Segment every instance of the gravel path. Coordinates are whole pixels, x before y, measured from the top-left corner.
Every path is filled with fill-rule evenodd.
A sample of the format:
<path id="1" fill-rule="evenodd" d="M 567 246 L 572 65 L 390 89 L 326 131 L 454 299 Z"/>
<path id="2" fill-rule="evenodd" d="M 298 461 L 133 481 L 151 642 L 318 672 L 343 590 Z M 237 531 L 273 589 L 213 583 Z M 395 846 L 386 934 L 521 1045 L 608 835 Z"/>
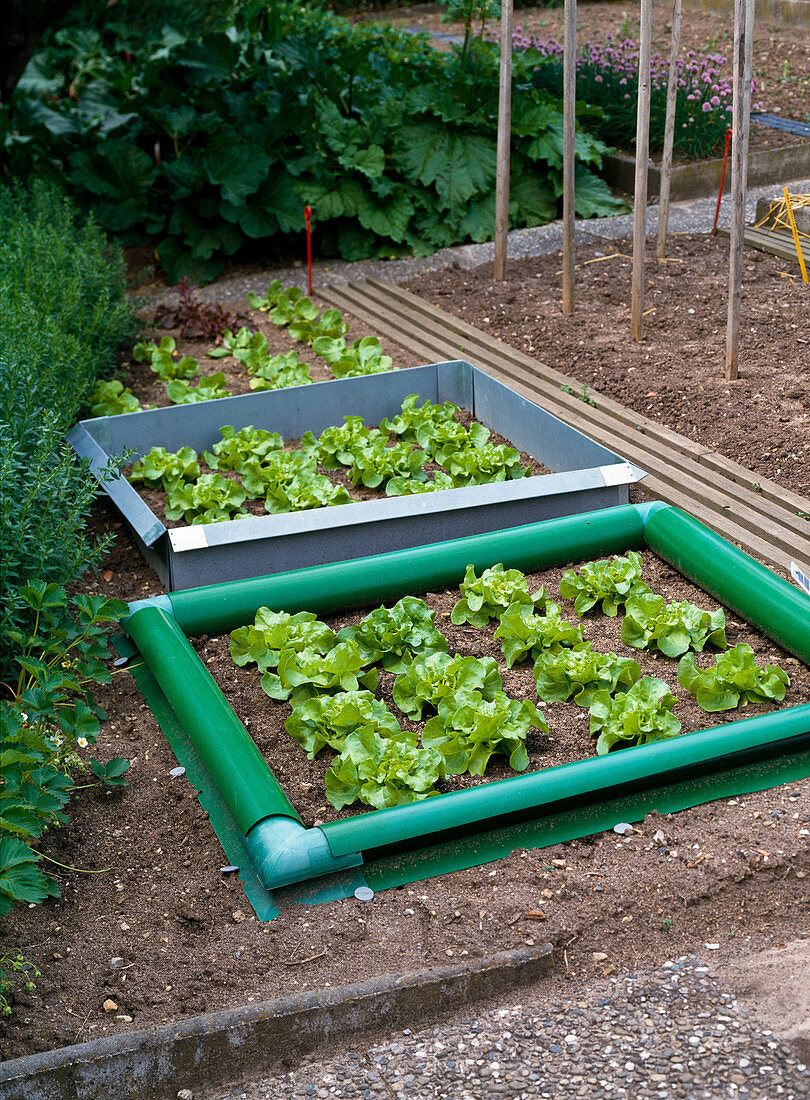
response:
<path id="1" fill-rule="evenodd" d="M 522 1004 L 490 1007 L 473 1018 L 455 1019 L 415 1032 L 407 1030 L 367 1046 L 362 1043 L 329 1057 L 310 1058 L 290 1072 L 229 1089 L 194 1090 L 194 1100 L 327 1100 L 337 1096 L 362 1100 L 498 1100 L 533 1100 L 537 1098 L 605 1100 L 719 1100 L 726 1097 L 756 1100 L 805 1100 L 810 1096 L 810 1069 L 769 1031 L 760 1027 L 696 958 L 682 958 L 646 973 L 625 975 L 579 1001 L 558 992 L 541 1001 L 543 986 L 535 987 L 534 997 L 521 996 Z"/>
<path id="2" fill-rule="evenodd" d="M 404 282 L 427 271 L 440 270 L 454 265 L 466 270 L 494 261 L 494 244 L 488 243 L 470 244 L 444 249 L 428 257 L 350 262 L 339 260 L 315 260 L 313 264 L 313 281 L 315 288 L 337 282 L 354 281 L 365 278 L 381 278 L 396 283 Z M 203 299 L 241 305 L 248 290 L 263 289 L 271 277 L 305 289 L 306 273 L 302 263 L 289 267 L 269 267 L 261 271 L 254 268 L 247 272 L 240 270 L 225 274 L 199 292 Z M 562 221 L 557 221 L 538 227 L 512 231 L 508 239 L 508 258 L 513 260 L 560 251 L 562 247 Z M 716 198 L 711 197 L 671 203 L 668 227 L 669 233 L 709 233 L 714 217 Z M 633 237 L 633 213 L 610 217 L 577 221 L 577 245 L 584 248 L 596 246 L 602 241 Z M 749 190 L 746 197 L 746 221 L 752 224 L 758 198 L 781 197 L 781 185 L 769 185 Z M 658 226 L 658 206 L 650 205 L 647 212 L 647 235 L 655 237 Z M 810 193 L 810 180 L 790 182 L 791 194 Z M 721 226 L 730 224 L 730 203 L 727 195 L 723 201 L 719 222 Z M 166 290 L 152 301 L 175 298 L 173 290 Z"/>

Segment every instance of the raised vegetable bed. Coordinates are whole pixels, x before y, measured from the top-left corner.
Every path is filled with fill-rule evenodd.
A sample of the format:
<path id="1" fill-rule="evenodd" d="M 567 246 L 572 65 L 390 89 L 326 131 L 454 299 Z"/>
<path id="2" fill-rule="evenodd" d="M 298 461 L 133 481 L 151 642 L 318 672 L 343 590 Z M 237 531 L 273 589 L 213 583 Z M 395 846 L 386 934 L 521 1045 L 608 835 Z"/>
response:
<path id="1" fill-rule="evenodd" d="M 810 619 L 806 597 L 680 510 L 659 504 L 605 510 L 354 561 L 165 596 L 132 604 L 128 630 L 146 663 L 133 672 L 209 813 L 230 861 L 238 865 L 248 896 L 261 917 L 272 918 L 278 899 L 317 900 L 350 895 L 358 886 L 387 887 L 485 862 L 521 847 L 540 847 L 638 819 L 652 810 L 665 812 L 810 774 L 810 704 L 743 719 L 650 744 L 452 792 L 379 812 L 360 814 L 307 829 L 255 745 L 188 642 L 187 636 L 222 633 L 252 622 L 258 608 L 324 614 L 346 606 L 365 605 L 459 583 L 471 562 L 477 571 L 498 563 L 528 571 L 634 549 L 649 549 L 805 663 L 810 662 Z"/>
<path id="2" fill-rule="evenodd" d="M 630 486 L 645 473 L 468 363 L 459 361 L 358 378 L 344 379 L 220 400 L 83 421 L 67 437 L 78 454 L 88 457 L 96 473 L 105 467 L 110 457 L 132 447 L 140 457 L 157 445 L 173 452 L 186 445 L 201 453 L 218 441 L 221 426 L 264 428 L 293 440 L 340 423 L 343 415 L 360 415 L 369 426 L 396 415 L 409 393 L 436 403 L 451 401 L 554 473 L 415 496 L 373 500 L 302 512 L 244 518 L 168 530 L 124 477 L 105 484 L 105 490 L 132 529 L 141 551 L 169 590 L 238 579 L 394 550 L 628 502 Z"/>

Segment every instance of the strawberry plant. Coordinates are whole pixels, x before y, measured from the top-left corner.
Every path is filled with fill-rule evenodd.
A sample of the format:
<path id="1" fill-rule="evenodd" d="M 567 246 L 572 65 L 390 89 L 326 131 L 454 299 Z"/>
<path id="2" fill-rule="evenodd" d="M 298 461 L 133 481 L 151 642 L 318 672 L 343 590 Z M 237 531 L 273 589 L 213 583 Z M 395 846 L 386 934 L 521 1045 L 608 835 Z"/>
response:
<path id="1" fill-rule="evenodd" d="M 476 575 L 474 567 L 468 564 L 460 589 L 461 598 L 452 609 L 451 620 L 456 625 L 466 623 L 479 628 L 485 627 L 491 618 L 500 618 L 507 609 L 516 605 L 523 606 L 532 611 L 537 607 L 545 607 L 546 593 L 544 587 L 529 595 L 527 578 L 517 569 L 505 570 L 501 562 L 491 567 L 485 568 L 480 577 Z"/>
<path id="2" fill-rule="evenodd" d="M 133 349 L 133 357 L 136 362 L 149 362 L 151 370 L 164 382 L 179 378 L 184 379 L 195 377 L 199 371 L 199 365 L 196 359 L 187 355 L 177 358 L 176 341 L 170 336 L 163 336 L 158 345 L 154 343 L 138 342 Z"/>
<path id="3" fill-rule="evenodd" d="M 175 453 L 166 451 L 164 447 L 153 447 L 143 458 L 134 464 L 129 476 L 131 482 L 142 481 L 150 488 L 168 490 L 180 482 L 186 482 L 196 478 L 201 474 L 197 454 L 191 447 L 184 447 Z"/>
<path id="4" fill-rule="evenodd" d="M 575 599 L 574 609 L 577 615 L 584 615 L 601 601 L 602 613 L 615 618 L 619 610 L 630 598 L 651 591 L 641 578 L 642 564 L 640 554 L 630 550 L 627 555 L 586 563 L 577 570 L 568 570 L 560 580 L 560 594 L 563 599 Z"/>
<path id="5" fill-rule="evenodd" d="M 237 516 L 247 514 L 242 506 L 246 497 L 245 489 L 236 482 L 216 473 L 201 475 L 195 483 L 177 483 L 168 488 L 164 512 L 168 520 L 182 519 L 187 523 L 195 525 L 227 521 Z"/>
<path id="6" fill-rule="evenodd" d="M 190 386 L 184 379 L 176 379 L 169 381 L 166 387 L 166 392 L 169 399 L 173 404 L 188 404 L 217 399 L 231 396 L 230 391 L 225 388 L 225 378 L 223 373 L 218 372 L 211 375 L 200 377 L 197 387 Z"/>
<path id="7" fill-rule="evenodd" d="M 693 654 L 688 652 L 681 658 L 678 668 L 678 682 L 695 697 L 698 704 L 705 711 L 713 713 L 768 700 L 782 702 L 791 679 L 780 667 L 773 665 L 759 666 L 752 648 L 744 643 L 739 643 L 724 653 L 717 656 L 714 665 L 702 670 L 696 666 Z"/>
<path id="8" fill-rule="evenodd" d="M 612 696 L 605 688 L 596 691 L 589 709 L 591 735 L 597 735 L 597 753 L 602 755 L 616 749 L 634 745 L 643 745 L 675 736 L 680 732 L 681 723 L 671 712 L 677 700 L 664 682 L 659 679 L 645 676 L 632 685 L 626 692 Z"/>
<path id="9" fill-rule="evenodd" d="M 529 656 L 536 658 L 547 650 L 557 653 L 561 648 L 581 645 L 583 640 L 581 627 L 562 620 L 559 605 L 549 601 L 545 605 L 545 614 L 535 615 L 532 603 L 524 601 L 512 602 L 501 615 L 493 637 L 500 640 L 508 668 Z"/>
<path id="10" fill-rule="evenodd" d="M 629 598 L 626 605 L 626 614 L 621 626 L 621 641 L 630 647 L 657 649 L 669 657 L 679 657 L 690 649 L 701 652 L 708 643 L 719 649 L 726 649 L 725 616 L 722 609 L 711 612 L 702 609 L 687 600 L 666 604 L 664 598 L 648 591 Z"/>
<path id="11" fill-rule="evenodd" d="M 612 653 L 608 654 L 592 652 L 591 643 L 583 643 L 571 649 L 545 650 L 536 657 L 533 672 L 539 698 L 549 702 L 564 702 L 572 697 L 579 706 L 590 707 L 597 691 L 606 690 L 611 696 L 617 691 L 626 690 L 641 678 L 641 671 L 638 663 L 630 658 L 621 658 Z"/>

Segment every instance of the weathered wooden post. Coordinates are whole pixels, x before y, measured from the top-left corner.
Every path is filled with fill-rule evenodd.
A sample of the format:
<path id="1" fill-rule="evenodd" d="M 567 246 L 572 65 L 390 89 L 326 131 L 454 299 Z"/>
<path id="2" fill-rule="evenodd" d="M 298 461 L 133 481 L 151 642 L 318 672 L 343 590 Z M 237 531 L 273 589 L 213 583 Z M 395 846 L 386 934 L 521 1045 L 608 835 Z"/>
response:
<path id="1" fill-rule="evenodd" d="M 512 36 L 513 12 L 513 0 L 502 0 L 501 9 L 499 95 L 497 146 L 495 231 L 494 244 L 494 279 L 501 281 L 506 279 L 507 243 L 508 238 L 511 125 Z"/>
<path id="2" fill-rule="evenodd" d="M 668 224 L 668 215 L 674 138 L 675 116 L 679 72 L 678 63 L 682 8 L 682 0 L 673 0 L 671 46 L 668 80 L 664 143 L 660 173 L 659 214 L 656 255 L 659 260 L 664 259 Z"/>
<path id="3" fill-rule="evenodd" d="M 565 0 L 564 15 L 563 125 L 564 135 L 563 164 L 563 314 L 570 315 L 574 309 L 575 225 L 575 140 L 576 66 L 576 0 Z"/>
<path id="4" fill-rule="evenodd" d="M 729 291 L 725 367 L 725 376 L 728 381 L 738 378 L 738 368 L 742 274 L 742 259 L 745 223 L 745 206 L 753 60 L 754 0 L 735 0 L 734 32 L 733 91 L 731 168 L 731 214 L 729 260 Z"/>
<path id="5" fill-rule="evenodd" d="M 637 116 L 634 206 L 634 229 L 631 298 L 631 335 L 634 340 L 641 341 L 643 333 L 644 285 L 644 269 L 646 238 L 646 214 L 649 149 L 650 77 L 652 0 L 641 0 L 640 10 L 639 79 Z"/>

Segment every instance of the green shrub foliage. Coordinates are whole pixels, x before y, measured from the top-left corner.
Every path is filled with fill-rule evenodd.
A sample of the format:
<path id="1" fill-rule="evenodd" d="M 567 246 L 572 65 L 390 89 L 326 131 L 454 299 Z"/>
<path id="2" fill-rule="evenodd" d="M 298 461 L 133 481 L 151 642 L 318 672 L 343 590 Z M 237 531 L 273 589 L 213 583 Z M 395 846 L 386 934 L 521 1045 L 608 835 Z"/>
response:
<path id="1" fill-rule="evenodd" d="M 330 12 L 280 3 L 272 9 L 245 8 L 230 28 L 193 39 L 167 27 L 156 40 L 133 42 L 120 29 L 58 35 L 32 59 L 11 103 L 10 126 L 0 136 L 12 172 L 59 175 L 78 199 L 92 207 L 101 225 L 129 244 L 153 240 L 169 277 L 212 278 L 247 241 L 284 248 L 304 229 L 304 204 L 311 205 L 317 251 L 354 260 L 374 255 L 425 254 L 460 241 L 483 241 L 493 236 L 498 88 L 498 46 L 476 40 L 463 50 L 439 53 L 426 39 L 374 24 L 352 24 Z M 510 220 L 513 227 L 539 224 L 556 217 L 562 184 L 561 101 L 533 84 L 531 63 L 515 56 Z M 582 130 L 577 136 L 577 212 L 584 217 L 614 211 L 621 206 L 596 175 L 605 146 Z M 581 118 L 594 112 L 578 103 Z"/>
<path id="2" fill-rule="evenodd" d="M 73 206 L 55 187 L 39 182 L 29 190 L 15 187 L 0 188 L 0 585 L 3 594 L 0 615 L 0 674 L 5 677 L 18 646 L 10 632 L 25 626 L 31 614 L 20 594 L 21 586 L 36 579 L 65 584 L 97 562 L 104 544 L 92 542 L 84 528 L 96 490 L 96 480 L 63 442 L 64 433 L 90 399 L 99 376 L 113 370 L 117 346 L 132 333 L 131 307 L 125 297 L 122 261 L 118 250 L 110 250 L 103 234 L 96 226 L 82 224 Z"/>

